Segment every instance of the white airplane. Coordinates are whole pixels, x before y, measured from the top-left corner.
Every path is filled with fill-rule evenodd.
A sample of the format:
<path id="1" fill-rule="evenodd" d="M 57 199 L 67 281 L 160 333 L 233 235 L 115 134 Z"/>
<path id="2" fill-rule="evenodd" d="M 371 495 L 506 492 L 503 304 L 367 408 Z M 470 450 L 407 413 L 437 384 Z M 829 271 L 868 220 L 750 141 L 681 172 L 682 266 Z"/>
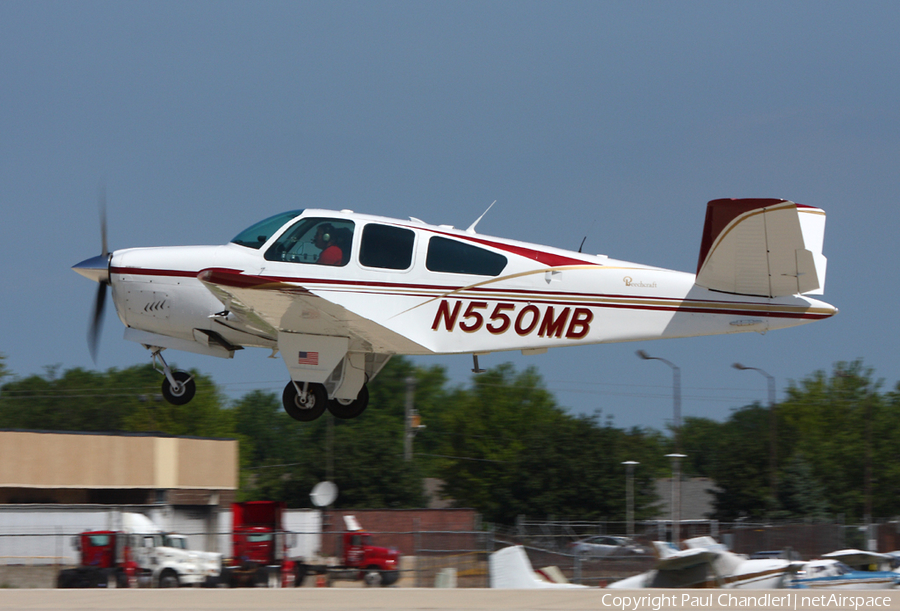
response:
<path id="1" fill-rule="evenodd" d="M 799 589 L 816 589 L 820 588 L 835 589 L 892 589 L 900 586 L 900 575 L 894 572 L 882 570 L 855 570 L 837 558 L 842 553 L 838 552 L 834 554 L 826 554 L 822 559 L 810 561 L 802 564 L 792 579 L 789 587 Z M 877 559 L 873 558 L 871 563 L 877 563 Z"/>
<path id="2" fill-rule="evenodd" d="M 543 572 L 536 572 L 522 546 L 510 546 L 489 554 L 489 587 L 496 589 L 580 589 L 588 587 L 584 585 L 569 583 L 558 569 L 552 572 L 561 577 L 561 581 L 552 581 L 545 578 Z"/>
<path id="3" fill-rule="evenodd" d="M 687 549 L 681 550 L 670 543 L 658 541 L 654 543 L 659 559 L 655 569 L 609 584 L 608 588 L 621 589 L 704 587 L 766 589 L 785 587 L 790 581 L 791 575 L 798 568 L 798 563 L 780 559 L 749 559 L 743 555 L 733 553 L 710 537 L 702 536 L 683 541 Z"/>
<path id="4" fill-rule="evenodd" d="M 338 211 L 310 209 L 281 213 L 249 227 L 227 245 L 122 249 L 109 253 L 106 243 L 105 212 L 101 214 L 102 254 L 73 266 L 74 271 L 100 283 L 88 340 L 94 356 L 108 286 L 127 339 L 144 345 L 165 377 L 162 394 L 170 403 L 187 404 L 196 390 L 190 374 L 172 370 L 160 354 L 166 348 L 228 358 L 241 348 L 266 348 L 281 354 L 291 376 L 282 396 L 285 409 L 296 420 L 311 421 L 328 409 L 339 419 L 358 416 L 368 404 L 367 385 L 393 355 L 472 354 L 478 371 L 478 356 L 511 349 L 534 355 L 554 347 L 773 330 L 834 316 L 838 309 L 807 296 L 822 294 L 827 263 L 822 253 L 825 212 L 777 198 L 709 201 L 696 275 L 554 248 L 476 234 L 474 222 L 468 229 Z"/>

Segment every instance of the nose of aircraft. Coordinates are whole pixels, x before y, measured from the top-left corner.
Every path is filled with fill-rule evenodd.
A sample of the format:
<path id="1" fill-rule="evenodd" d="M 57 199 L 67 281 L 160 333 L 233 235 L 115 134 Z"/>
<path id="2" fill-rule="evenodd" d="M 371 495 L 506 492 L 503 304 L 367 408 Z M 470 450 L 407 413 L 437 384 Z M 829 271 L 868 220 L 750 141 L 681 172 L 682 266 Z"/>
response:
<path id="1" fill-rule="evenodd" d="M 98 255 L 87 259 L 73 266 L 72 269 L 76 272 L 85 277 L 96 282 L 109 282 L 109 255 Z"/>

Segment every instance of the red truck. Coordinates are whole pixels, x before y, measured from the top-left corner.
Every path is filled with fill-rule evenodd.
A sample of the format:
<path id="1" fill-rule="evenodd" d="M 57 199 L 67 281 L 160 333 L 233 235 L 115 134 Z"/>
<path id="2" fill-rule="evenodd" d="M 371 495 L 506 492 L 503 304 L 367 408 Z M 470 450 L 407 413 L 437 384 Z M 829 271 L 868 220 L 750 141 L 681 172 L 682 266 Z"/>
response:
<path id="1" fill-rule="evenodd" d="M 284 524 L 285 503 L 272 501 L 253 501 L 233 504 L 232 558 L 224 566 L 221 581 L 231 587 L 250 586 L 287 587 L 300 586 L 307 574 L 313 573 L 325 576 L 327 580 L 363 580 L 369 585 L 389 586 L 399 579 L 399 553 L 396 549 L 372 546 L 370 533 L 364 532 L 354 516 L 346 516 L 347 532 L 343 533 L 342 564 L 337 566 L 311 564 L 288 557 L 288 548 L 294 545 L 295 534 L 287 531 Z"/>
<path id="2" fill-rule="evenodd" d="M 123 556 L 125 552 L 121 534 L 114 531 L 95 531 L 82 533 L 73 545 L 82 553 L 79 567 L 60 570 L 57 579 L 57 587 L 62 588 L 128 587 L 125 569 L 126 560 Z M 131 573 L 135 572 L 133 567 L 129 567 Z M 120 544 L 117 551 L 117 540 Z"/>
<path id="3" fill-rule="evenodd" d="M 283 520 L 286 503 L 271 501 L 252 501 L 232 504 L 233 525 L 232 532 L 232 557 L 224 568 L 222 581 L 231 587 L 250 586 L 285 587 L 299 586 L 306 572 L 302 563 L 295 562 L 288 557 L 288 547 L 292 545 L 294 535 L 285 531 Z"/>
<path id="4" fill-rule="evenodd" d="M 397 582 L 400 575 L 400 554 L 397 549 L 374 546 L 371 542 L 372 538 L 370 533 L 364 531 L 354 516 L 344 516 L 347 531 L 342 534 L 342 565 L 338 566 L 308 565 L 305 571 L 326 575 L 328 580 L 363 580 L 369 586 L 388 586 Z"/>

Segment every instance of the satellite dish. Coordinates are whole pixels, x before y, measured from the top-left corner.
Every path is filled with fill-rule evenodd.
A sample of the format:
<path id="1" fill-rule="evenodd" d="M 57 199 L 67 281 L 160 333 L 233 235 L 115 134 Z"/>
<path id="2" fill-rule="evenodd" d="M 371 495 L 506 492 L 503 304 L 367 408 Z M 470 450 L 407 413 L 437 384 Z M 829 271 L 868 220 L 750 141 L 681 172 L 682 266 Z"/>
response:
<path id="1" fill-rule="evenodd" d="M 319 507 L 326 507 L 332 504 L 336 498 L 338 493 L 338 488 L 333 482 L 327 481 L 322 481 L 315 485 L 310 495 L 313 504 Z"/>

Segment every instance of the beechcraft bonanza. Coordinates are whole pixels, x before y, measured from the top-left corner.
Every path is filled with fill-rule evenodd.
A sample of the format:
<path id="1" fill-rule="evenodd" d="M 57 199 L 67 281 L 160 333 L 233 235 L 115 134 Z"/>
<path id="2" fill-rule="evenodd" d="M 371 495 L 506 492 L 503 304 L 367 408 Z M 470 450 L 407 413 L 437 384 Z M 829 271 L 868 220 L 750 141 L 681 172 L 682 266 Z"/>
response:
<path id="1" fill-rule="evenodd" d="M 430 225 L 414 218 L 400 220 L 340 211 L 309 209 L 278 214 L 249 227 L 225 245 L 107 250 L 105 221 L 101 221 L 102 254 L 74 265 L 75 272 L 100 283 L 89 340 L 94 355 L 108 286 L 127 339 L 145 345 L 163 376 L 163 396 L 173 404 L 187 404 L 196 388 L 188 372 L 171 370 L 161 351 L 171 349 L 229 358 L 239 349 L 257 347 L 279 352 L 291 376 L 282 396 L 286 412 L 299 421 L 312 421 L 327 409 L 338 418 L 355 418 L 368 406 L 367 386 L 393 355 L 466 354 L 477 356 L 512 349 L 535 355 L 554 347 L 774 330 L 831 317 L 837 309 L 807 296 L 823 292 L 827 259 L 822 254 L 825 213 L 820 209 L 777 199 L 719 199 L 708 204 L 696 275 L 475 233 L 474 224 L 466 230 Z"/>

